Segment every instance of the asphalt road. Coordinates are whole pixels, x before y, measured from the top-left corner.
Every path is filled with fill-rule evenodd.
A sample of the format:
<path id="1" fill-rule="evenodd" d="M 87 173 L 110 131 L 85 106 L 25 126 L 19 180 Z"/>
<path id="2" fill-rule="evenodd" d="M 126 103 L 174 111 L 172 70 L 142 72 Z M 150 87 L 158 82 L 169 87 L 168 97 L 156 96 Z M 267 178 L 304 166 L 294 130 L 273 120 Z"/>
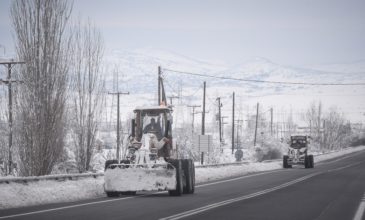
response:
<path id="1" fill-rule="evenodd" d="M 291 169 L 285 169 L 265 172 L 198 185 L 195 194 L 178 197 L 170 197 L 167 192 L 160 192 L 140 193 L 135 196 L 127 196 L 116 198 L 102 198 L 85 201 L 4 210 L 0 210 L 0 218 L 13 219 L 49 219 L 53 220 L 62 219 L 100 219 L 104 220 L 113 219 L 228 219 L 265 219 L 296 220 L 325 219 L 338 220 L 355 219 L 363 213 L 359 208 L 365 192 L 365 151 L 321 163 L 315 163 L 315 169 L 305 169 L 299 166 Z"/>

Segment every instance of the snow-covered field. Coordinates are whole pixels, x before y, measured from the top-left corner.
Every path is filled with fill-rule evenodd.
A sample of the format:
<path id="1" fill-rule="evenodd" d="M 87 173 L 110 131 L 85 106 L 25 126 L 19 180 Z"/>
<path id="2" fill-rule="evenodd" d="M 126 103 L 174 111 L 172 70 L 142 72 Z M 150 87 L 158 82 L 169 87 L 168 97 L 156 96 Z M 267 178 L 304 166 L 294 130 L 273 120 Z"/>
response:
<path id="1" fill-rule="evenodd" d="M 24 184 L 20 183 L 0 184 L 0 209 L 5 209 L 26 206 L 37 205 L 51 203 L 65 202 L 96 198 L 105 196 L 103 189 L 104 179 L 102 176 L 97 178 L 86 178 L 78 180 L 54 181 L 47 180 L 35 182 L 31 182 Z M 275 161 L 271 162 L 251 163 L 248 164 L 235 165 L 211 168 L 196 168 L 196 182 L 199 183 L 230 177 L 244 175 L 257 172 L 270 170 L 281 169 L 281 161 Z M 315 162 L 323 161 L 359 151 L 365 150 L 365 146 L 361 146 L 354 148 L 348 148 L 338 152 L 315 156 Z"/>

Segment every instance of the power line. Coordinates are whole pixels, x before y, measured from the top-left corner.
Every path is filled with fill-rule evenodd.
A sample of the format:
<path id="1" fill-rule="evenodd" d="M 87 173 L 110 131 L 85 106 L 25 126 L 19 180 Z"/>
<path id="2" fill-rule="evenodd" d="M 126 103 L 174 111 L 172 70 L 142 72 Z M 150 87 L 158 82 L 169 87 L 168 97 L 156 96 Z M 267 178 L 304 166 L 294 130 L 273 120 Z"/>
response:
<path id="1" fill-rule="evenodd" d="M 188 75 L 192 75 L 196 76 L 212 78 L 228 80 L 241 81 L 245 82 L 262 83 L 280 84 L 293 85 L 301 85 L 320 86 L 356 86 L 365 85 L 365 81 L 364 83 L 313 83 L 293 82 L 273 81 L 260 80 L 250 79 L 246 79 L 230 77 L 220 76 L 208 75 L 197 73 L 188 72 L 175 70 L 167 69 L 164 68 L 163 70 Z"/>
<path id="2" fill-rule="evenodd" d="M 164 79 L 166 84 L 175 94 L 179 94 L 175 89 L 172 84 L 170 84 L 168 80 L 165 78 Z"/>

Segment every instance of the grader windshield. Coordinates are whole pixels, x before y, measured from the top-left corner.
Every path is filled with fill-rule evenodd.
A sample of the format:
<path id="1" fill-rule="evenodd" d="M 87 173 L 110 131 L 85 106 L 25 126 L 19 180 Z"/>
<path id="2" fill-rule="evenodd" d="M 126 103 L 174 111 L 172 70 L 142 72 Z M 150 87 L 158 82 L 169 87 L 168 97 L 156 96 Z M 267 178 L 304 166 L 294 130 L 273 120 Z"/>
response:
<path id="1" fill-rule="evenodd" d="M 291 138 L 291 142 L 290 147 L 296 149 L 304 148 L 307 147 L 307 137 L 305 136 L 292 136 Z"/>
<path id="2" fill-rule="evenodd" d="M 171 118 L 170 109 L 169 109 L 165 107 L 153 107 L 151 108 L 138 108 L 134 110 L 135 114 L 136 126 L 136 134 L 137 138 L 141 138 L 143 134 L 150 133 L 151 133 L 155 134 L 158 140 L 161 140 L 163 136 L 169 135 L 169 128 L 167 128 L 167 123 L 169 120 L 171 124 Z"/>

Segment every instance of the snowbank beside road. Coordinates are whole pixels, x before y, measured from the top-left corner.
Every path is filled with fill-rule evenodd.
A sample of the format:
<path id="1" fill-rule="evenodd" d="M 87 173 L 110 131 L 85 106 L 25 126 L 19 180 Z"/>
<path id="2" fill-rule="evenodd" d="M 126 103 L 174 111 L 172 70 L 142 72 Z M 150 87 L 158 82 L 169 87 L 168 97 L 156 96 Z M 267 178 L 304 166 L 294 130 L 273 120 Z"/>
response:
<path id="1" fill-rule="evenodd" d="M 17 207 L 28 206 L 52 203 L 73 201 L 104 196 L 104 192 L 103 187 L 104 179 L 102 176 L 97 178 L 88 178 L 76 180 L 57 181 L 47 180 L 43 180 L 35 182 L 21 183 L 0 184 L 0 209 L 4 209 Z"/>
<path id="2" fill-rule="evenodd" d="M 36 205 L 52 203 L 76 201 L 86 199 L 96 198 L 105 196 L 103 188 L 104 181 L 104 177 L 98 177 L 96 178 L 87 178 L 76 180 L 57 181 L 41 180 L 37 182 L 0 184 L 0 209 L 5 209 L 17 207 Z M 281 161 L 271 161 L 273 162 L 243 164 L 209 168 L 196 168 L 196 182 L 199 183 L 226 178 L 234 176 L 238 176 L 263 171 L 279 169 L 282 167 Z M 315 156 L 315 162 L 323 161 L 359 151 L 365 150 L 365 146 L 353 148 L 348 148 L 338 152 Z"/>
<path id="3" fill-rule="evenodd" d="M 246 175 L 252 173 L 263 171 L 278 169 L 282 168 L 282 166 L 281 162 L 276 161 L 274 162 L 266 163 L 262 163 L 258 162 L 246 164 L 238 165 L 233 165 L 220 167 L 206 168 L 196 168 L 196 183 L 202 183 L 210 181 L 222 179 L 230 177 Z"/>
<path id="4" fill-rule="evenodd" d="M 348 154 L 358 152 L 364 150 L 365 150 L 365 146 L 360 146 L 356 147 L 351 147 L 343 149 L 343 150 L 326 153 L 325 153 L 321 155 L 315 155 L 315 162 L 319 162 L 335 158 Z"/>

